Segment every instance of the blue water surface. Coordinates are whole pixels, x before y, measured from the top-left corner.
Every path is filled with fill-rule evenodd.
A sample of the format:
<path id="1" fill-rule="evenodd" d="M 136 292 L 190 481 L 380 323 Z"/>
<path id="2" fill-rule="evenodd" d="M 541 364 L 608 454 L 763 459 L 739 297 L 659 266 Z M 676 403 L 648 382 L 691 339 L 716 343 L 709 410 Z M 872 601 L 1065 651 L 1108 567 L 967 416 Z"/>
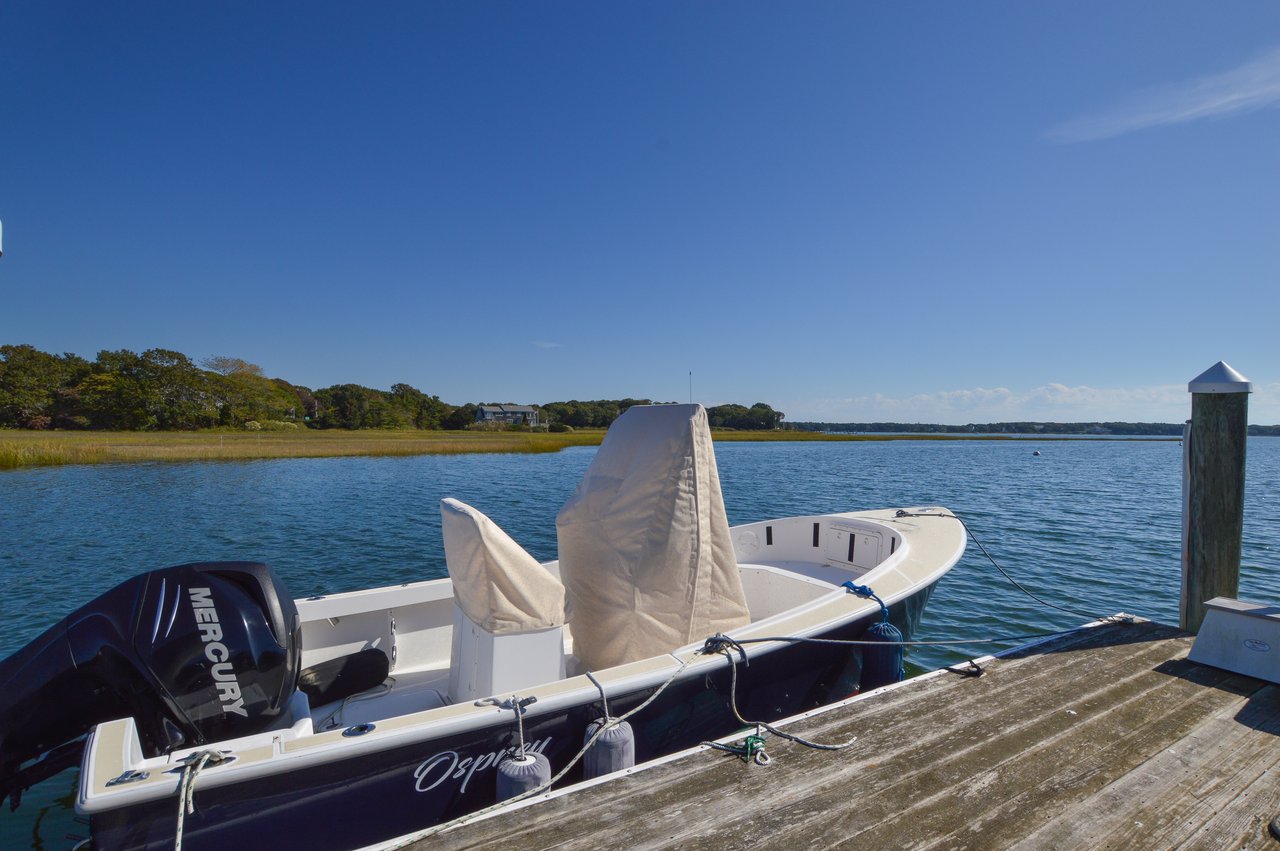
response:
<path id="1" fill-rule="evenodd" d="M 145 570 L 184 562 L 227 559 L 265 561 L 273 566 L 296 598 L 445 576 L 437 502 L 444 496 L 457 497 L 487 513 L 540 560 L 555 558 L 555 514 L 574 489 L 596 450 L 577 447 L 549 455 L 475 455 L 77 466 L 0 472 L 0 570 L 7 581 L 0 602 L 0 658 L 14 652 L 56 620 L 118 582 Z M 716 451 L 731 524 L 784 516 L 886 507 L 942 505 L 958 513 L 1001 565 L 1037 595 L 1071 612 L 1045 607 L 1008 584 L 973 545 L 933 596 L 917 639 L 944 640 L 1060 629 L 1121 610 L 1176 624 L 1180 576 L 1181 450 L 1176 441 L 1054 441 L 1026 438 L 1015 441 L 915 441 L 716 444 Z M 1248 445 L 1241 598 L 1275 602 L 1280 578 L 1280 438 L 1251 438 Z M 0 847 L 69 848 L 87 829 L 71 819 L 70 772 L 29 793 L 18 813 L 0 813 Z M 964 648 L 912 648 L 907 658 L 916 673 L 997 649 L 977 644 Z"/>

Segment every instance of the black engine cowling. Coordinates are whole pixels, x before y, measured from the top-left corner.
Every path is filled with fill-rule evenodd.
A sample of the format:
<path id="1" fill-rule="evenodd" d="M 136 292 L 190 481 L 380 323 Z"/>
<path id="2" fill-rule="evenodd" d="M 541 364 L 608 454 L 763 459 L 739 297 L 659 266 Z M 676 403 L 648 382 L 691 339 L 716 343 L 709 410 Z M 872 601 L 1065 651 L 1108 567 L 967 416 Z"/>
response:
<path id="1" fill-rule="evenodd" d="M 297 685 L 301 654 L 299 616 L 282 583 L 265 564 L 241 562 L 187 564 L 153 571 L 128 580 L 65 618 L 36 640 L 0 664 L 0 801 L 52 772 L 39 770 L 44 761 L 24 770 L 21 764 L 50 752 L 66 754 L 66 746 L 100 722 L 126 717 L 134 718 L 147 756 L 267 730 L 281 721 Z"/>

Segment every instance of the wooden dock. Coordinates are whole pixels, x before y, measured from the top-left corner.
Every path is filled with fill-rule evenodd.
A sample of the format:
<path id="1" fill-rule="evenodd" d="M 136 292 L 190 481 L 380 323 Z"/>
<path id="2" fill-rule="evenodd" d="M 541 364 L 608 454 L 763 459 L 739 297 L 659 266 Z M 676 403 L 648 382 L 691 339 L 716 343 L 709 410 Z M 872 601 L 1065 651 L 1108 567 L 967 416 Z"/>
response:
<path id="1" fill-rule="evenodd" d="M 984 664 L 982 677 L 947 674 L 921 678 L 790 725 L 787 730 L 822 742 L 858 741 L 843 752 L 821 752 L 769 737 L 770 765 L 761 768 L 719 751 L 706 750 L 432 836 L 412 848 L 627 849 L 676 848 L 1045 848 L 1280 848 L 1269 835 L 1268 823 L 1280 814 L 1280 687 L 1185 661 L 1192 637 L 1176 628 L 1142 622 L 1089 628 Z"/>

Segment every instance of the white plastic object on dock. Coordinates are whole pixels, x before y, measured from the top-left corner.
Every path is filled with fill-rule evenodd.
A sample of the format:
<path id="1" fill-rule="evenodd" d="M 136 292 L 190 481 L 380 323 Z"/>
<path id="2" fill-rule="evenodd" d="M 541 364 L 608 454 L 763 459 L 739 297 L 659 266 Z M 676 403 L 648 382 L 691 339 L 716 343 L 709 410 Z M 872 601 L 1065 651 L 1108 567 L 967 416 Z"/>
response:
<path id="1" fill-rule="evenodd" d="M 1188 657 L 1191 661 L 1280 684 L 1280 606 L 1252 603 L 1224 597 L 1217 597 L 1205 603 L 1206 614 Z"/>

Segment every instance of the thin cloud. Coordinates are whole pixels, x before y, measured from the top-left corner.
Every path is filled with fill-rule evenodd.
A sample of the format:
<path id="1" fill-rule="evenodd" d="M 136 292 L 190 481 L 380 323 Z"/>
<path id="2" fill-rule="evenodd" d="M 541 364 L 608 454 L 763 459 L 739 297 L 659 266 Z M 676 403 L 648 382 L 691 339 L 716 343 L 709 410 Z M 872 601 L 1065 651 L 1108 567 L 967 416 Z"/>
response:
<path id="1" fill-rule="evenodd" d="M 1190 401 L 1185 385 L 1169 385 L 1140 388 L 1098 388 L 1051 383 L 1022 391 L 1015 391 L 1005 387 L 960 389 L 898 398 L 879 394 L 817 401 L 808 405 L 794 405 L 797 410 L 808 408 L 816 414 L 812 417 L 787 415 L 789 419 L 834 422 L 927 422 L 955 424 L 1014 421 L 1149 421 L 1178 422 L 1187 417 Z"/>
<path id="2" fill-rule="evenodd" d="M 533 346 L 543 349 L 551 349 L 564 347 L 564 344 L 556 342 L 544 341 L 533 341 Z"/>
<path id="3" fill-rule="evenodd" d="M 1068 121 L 1048 131 L 1045 136 L 1050 140 L 1067 143 L 1102 140 L 1154 127 L 1181 124 L 1199 120 L 1226 118 L 1280 105 L 1280 48 L 1273 48 L 1256 59 L 1232 70 L 1179 84 L 1147 90 L 1108 110 Z"/>

